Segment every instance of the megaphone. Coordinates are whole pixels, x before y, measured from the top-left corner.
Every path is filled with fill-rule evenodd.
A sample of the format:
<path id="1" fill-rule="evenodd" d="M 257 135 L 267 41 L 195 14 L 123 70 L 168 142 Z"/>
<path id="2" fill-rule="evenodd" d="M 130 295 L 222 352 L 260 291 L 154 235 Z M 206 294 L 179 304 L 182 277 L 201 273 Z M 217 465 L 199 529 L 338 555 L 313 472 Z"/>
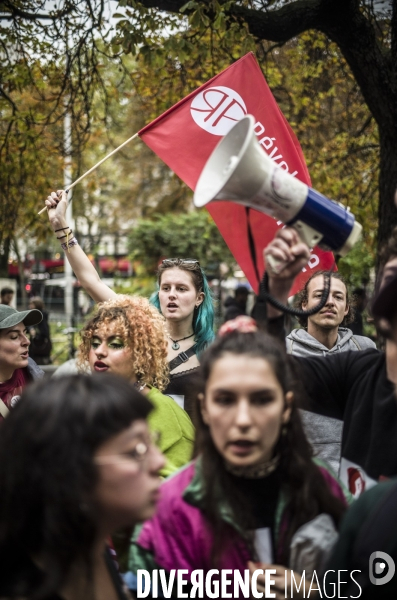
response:
<path id="1" fill-rule="evenodd" d="M 213 201 L 222 200 L 230 200 L 257 210 L 271 216 L 296 229 L 304 242 L 310 247 L 317 245 L 325 249 L 333 251 L 340 256 L 345 256 L 358 240 L 363 227 L 355 220 L 352 213 L 340 204 L 322 195 L 279 167 L 263 150 L 257 140 L 254 130 L 255 121 L 253 115 L 247 115 L 235 124 L 225 137 L 218 144 L 209 158 L 199 178 L 194 195 L 194 203 L 196 207 L 202 207 Z"/>

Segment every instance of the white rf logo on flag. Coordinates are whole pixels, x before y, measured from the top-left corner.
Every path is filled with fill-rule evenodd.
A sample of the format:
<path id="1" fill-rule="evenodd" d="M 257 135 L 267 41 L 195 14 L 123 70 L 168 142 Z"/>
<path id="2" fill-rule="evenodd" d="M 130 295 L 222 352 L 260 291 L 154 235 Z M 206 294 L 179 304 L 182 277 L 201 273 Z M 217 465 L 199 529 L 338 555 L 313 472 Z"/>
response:
<path id="1" fill-rule="evenodd" d="M 213 135 L 222 136 L 226 135 L 236 122 L 242 119 L 247 113 L 246 105 L 241 97 L 237 92 L 230 88 L 222 86 L 218 86 L 205 89 L 192 100 L 190 109 L 192 117 L 196 123 L 200 127 Z"/>

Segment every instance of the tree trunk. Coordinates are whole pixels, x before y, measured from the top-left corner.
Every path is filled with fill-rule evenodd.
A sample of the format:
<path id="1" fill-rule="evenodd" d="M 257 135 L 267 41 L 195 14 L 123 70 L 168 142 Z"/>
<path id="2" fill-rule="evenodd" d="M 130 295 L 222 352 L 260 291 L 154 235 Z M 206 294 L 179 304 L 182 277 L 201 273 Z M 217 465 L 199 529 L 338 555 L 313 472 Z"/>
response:
<path id="1" fill-rule="evenodd" d="M 1 252 L 0 253 L 0 277 L 4 278 L 8 278 L 8 263 L 10 250 L 11 238 L 9 235 L 3 237 L 0 241 Z"/>
<path id="2" fill-rule="evenodd" d="M 397 188 L 397 148 L 395 132 L 391 131 L 385 132 L 380 132 L 380 165 L 379 188 L 379 203 L 378 214 L 379 218 L 378 235 L 378 247 L 381 247 L 389 238 L 394 227 L 397 226 L 397 208 L 394 202 L 394 198 Z"/>
<path id="3" fill-rule="evenodd" d="M 25 276 L 24 262 L 21 260 L 21 256 L 19 250 L 18 243 L 16 237 L 14 237 L 13 242 L 15 253 L 17 257 L 18 263 L 18 269 L 20 281 L 21 298 L 21 302 L 23 309 L 28 307 L 27 297 L 25 283 L 26 283 Z"/>

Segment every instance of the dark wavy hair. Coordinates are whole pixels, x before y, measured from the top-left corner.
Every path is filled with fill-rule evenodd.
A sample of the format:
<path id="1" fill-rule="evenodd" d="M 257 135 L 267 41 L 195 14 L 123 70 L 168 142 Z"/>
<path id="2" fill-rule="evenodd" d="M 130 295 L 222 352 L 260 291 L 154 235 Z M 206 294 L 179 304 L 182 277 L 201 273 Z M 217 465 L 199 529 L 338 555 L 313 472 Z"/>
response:
<path id="1" fill-rule="evenodd" d="M 350 297 L 347 283 L 344 277 L 338 272 L 332 272 L 331 277 L 339 280 L 345 285 L 346 291 L 346 303 L 349 308 L 348 312 L 341 323 L 339 327 L 345 327 L 354 320 L 354 298 Z M 310 282 L 315 278 L 321 275 L 329 274 L 329 270 L 320 270 L 313 273 L 306 282 L 303 288 L 297 294 L 294 301 L 295 308 L 303 309 L 302 305 L 308 303 L 308 290 Z M 307 328 L 308 321 L 308 317 L 297 317 L 300 324 L 305 328 Z"/>
<path id="2" fill-rule="evenodd" d="M 90 498 L 98 479 L 98 471 L 92 459 L 95 452 L 105 441 L 127 428 L 134 420 L 146 418 L 153 405 L 128 382 L 109 374 L 100 375 L 74 375 L 37 383 L 25 389 L 20 400 L 0 428 L 0 563 L 3 574 L 18 572 L 18 576 L 12 581 L 6 595 L 44 600 L 59 592 L 76 560 L 81 560 L 87 567 L 87 578 L 91 573 L 90 555 L 97 533 L 95 508 L 90 506 Z M 34 581 L 23 570 L 24 563 L 34 556 L 40 557 L 44 572 L 43 577 Z M 0 585 L 3 592 L 4 576 Z"/>
<path id="3" fill-rule="evenodd" d="M 234 331 L 217 338 L 203 355 L 201 363 L 202 382 L 204 390 L 216 361 L 228 353 L 262 358 L 269 363 L 284 393 L 290 391 L 294 392 L 290 418 L 274 449 L 274 455 L 280 454 L 279 474 L 282 488 L 288 499 L 288 526 L 281 539 L 282 553 L 276 557 L 280 564 L 288 565 L 290 541 L 298 528 L 322 513 L 330 514 L 337 526 L 346 508 L 340 500 L 331 494 L 319 469 L 314 462 L 312 449 L 304 434 L 297 406 L 296 397 L 303 397 L 284 347 L 276 339 L 260 331 L 245 333 Z M 248 532 L 256 527 L 252 519 L 252 508 L 248 504 L 241 487 L 237 487 L 234 478 L 225 470 L 223 458 L 214 445 L 209 428 L 204 422 L 197 403 L 197 450 L 201 454 L 204 486 L 203 509 L 213 533 L 214 544 L 212 550 L 212 562 L 218 566 L 227 539 L 238 540 L 237 530 Z M 220 498 L 228 501 L 236 527 L 233 529 L 223 521 L 220 511 Z M 246 533 L 244 540 L 255 560 L 252 534 Z"/>

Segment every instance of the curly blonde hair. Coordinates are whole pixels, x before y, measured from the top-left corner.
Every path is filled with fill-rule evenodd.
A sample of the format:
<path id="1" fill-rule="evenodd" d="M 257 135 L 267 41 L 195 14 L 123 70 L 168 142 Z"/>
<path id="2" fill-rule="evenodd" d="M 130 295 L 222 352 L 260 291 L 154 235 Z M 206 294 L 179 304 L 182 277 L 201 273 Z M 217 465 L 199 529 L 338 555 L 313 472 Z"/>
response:
<path id="1" fill-rule="evenodd" d="M 117 325 L 117 335 L 121 337 L 126 345 L 130 348 L 133 367 L 137 380 L 153 386 L 162 391 L 168 384 L 167 342 L 164 318 L 155 307 L 151 305 L 147 299 L 140 297 L 122 295 L 98 304 L 96 315 L 84 326 L 80 333 L 82 340 L 79 348 L 78 361 L 78 369 L 87 369 L 89 353 L 91 346 L 91 341 L 99 327 Z"/>

